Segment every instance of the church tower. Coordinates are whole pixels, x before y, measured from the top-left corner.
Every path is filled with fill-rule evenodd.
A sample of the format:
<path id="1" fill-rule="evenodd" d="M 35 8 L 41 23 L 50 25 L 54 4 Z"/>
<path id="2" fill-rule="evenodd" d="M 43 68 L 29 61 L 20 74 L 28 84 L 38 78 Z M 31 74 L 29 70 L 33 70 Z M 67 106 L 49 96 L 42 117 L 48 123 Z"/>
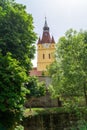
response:
<path id="1" fill-rule="evenodd" d="M 49 27 L 48 28 L 46 17 L 45 20 L 45 25 L 44 23 L 42 38 L 39 38 L 37 45 L 37 71 L 46 71 L 47 66 L 49 66 L 54 60 L 55 45 L 54 37 L 52 36 L 53 37 L 50 36 Z"/>

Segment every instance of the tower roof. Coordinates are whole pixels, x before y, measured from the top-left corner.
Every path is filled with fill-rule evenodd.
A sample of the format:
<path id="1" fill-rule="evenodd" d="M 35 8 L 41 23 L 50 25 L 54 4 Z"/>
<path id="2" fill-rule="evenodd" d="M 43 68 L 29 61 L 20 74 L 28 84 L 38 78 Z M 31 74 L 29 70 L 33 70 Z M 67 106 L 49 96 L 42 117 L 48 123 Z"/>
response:
<path id="1" fill-rule="evenodd" d="M 54 37 L 52 35 L 52 38 L 51 43 L 55 43 Z"/>
<path id="2" fill-rule="evenodd" d="M 43 29 L 43 31 L 45 31 L 49 32 L 49 26 L 48 28 L 46 17 L 45 18 L 45 23 Z"/>
<path id="3" fill-rule="evenodd" d="M 41 42 L 41 40 L 39 36 L 38 43 L 39 45 Z"/>
<path id="4" fill-rule="evenodd" d="M 38 44 L 43 43 L 41 44 L 48 43 L 55 43 L 55 41 L 52 35 L 52 39 L 50 36 L 49 29 L 46 18 L 45 16 L 45 21 L 43 29 L 43 33 L 42 38 L 41 40 L 39 37 Z"/>

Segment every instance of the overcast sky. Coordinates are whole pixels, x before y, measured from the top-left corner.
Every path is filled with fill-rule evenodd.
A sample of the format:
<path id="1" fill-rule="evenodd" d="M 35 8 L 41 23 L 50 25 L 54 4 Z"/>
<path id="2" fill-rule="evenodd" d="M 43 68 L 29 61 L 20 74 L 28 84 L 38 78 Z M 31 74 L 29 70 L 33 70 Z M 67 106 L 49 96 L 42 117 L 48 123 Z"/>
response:
<path id="1" fill-rule="evenodd" d="M 47 19 L 47 21 L 49 28 L 50 26 L 50 31 L 51 35 L 53 35 L 56 42 L 58 42 L 58 39 L 62 36 L 63 36 L 66 31 L 71 28 L 78 30 L 82 29 L 85 30 L 87 29 L 87 0 L 16 0 L 16 2 L 21 3 L 25 5 L 26 5 L 27 11 L 27 12 L 32 14 L 34 21 L 35 31 L 41 38 L 42 34 L 42 29 L 44 25 L 45 17 L 46 15 Z"/>

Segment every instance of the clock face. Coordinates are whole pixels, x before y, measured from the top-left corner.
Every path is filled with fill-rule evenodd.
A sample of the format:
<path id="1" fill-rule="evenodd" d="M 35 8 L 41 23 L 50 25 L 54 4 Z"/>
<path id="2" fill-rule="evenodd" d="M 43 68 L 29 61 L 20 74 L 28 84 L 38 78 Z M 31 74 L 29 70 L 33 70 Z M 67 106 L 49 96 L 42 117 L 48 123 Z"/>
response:
<path id="1" fill-rule="evenodd" d="M 43 46 L 45 48 L 49 48 L 50 44 L 48 43 L 44 43 Z"/>

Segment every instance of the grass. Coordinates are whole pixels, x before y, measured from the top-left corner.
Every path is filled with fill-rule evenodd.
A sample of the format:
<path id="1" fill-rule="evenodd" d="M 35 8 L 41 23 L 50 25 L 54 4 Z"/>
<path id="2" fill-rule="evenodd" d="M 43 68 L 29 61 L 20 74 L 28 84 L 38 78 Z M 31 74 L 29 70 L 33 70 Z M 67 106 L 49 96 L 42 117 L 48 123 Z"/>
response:
<path id="1" fill-rule="evenodd" d="M 25 119 L 27 117 L 29 117 L 39 115 L 47 114 L 51 114 L 64 113 L 72 113 L 73 112 L 73 108 L 72 110 L 71 108 L 69 112 L 68 109 L 63 108 L 65 107 L 53 107 L 51 108 L 31 108 L 31 111 L 28 107 L 28 109 L 25 109 L 24 114 Z M 85 114 L 86 112 L 87 114 L 87 108 L 85 107 L 78 107 L 77 113 L 78 112 L 80 112 Z"/>
<path id="2" fill-rule="evenodd" d="M 46 114 L 53 113 L 51 114 L 56 113 L 61 113 L 65 112 L 65 109 L 61 107 L 62 108 L 58 107 L 54 107 L 52 108 L 31 108 L 31 110 L 29 109 L 25 109 L 24 113 L 24 117 L 34 116 L 37 115 Z"/>
<path id="3" fill-rule="evenodd" d="M 39 114 L 41 112 L 45 110 L 42 108 L 34 108 L 28 109 L 30 108 L 26 109 L 25 109 L 24 113 L 24 117 L 34 116 Z"/>

